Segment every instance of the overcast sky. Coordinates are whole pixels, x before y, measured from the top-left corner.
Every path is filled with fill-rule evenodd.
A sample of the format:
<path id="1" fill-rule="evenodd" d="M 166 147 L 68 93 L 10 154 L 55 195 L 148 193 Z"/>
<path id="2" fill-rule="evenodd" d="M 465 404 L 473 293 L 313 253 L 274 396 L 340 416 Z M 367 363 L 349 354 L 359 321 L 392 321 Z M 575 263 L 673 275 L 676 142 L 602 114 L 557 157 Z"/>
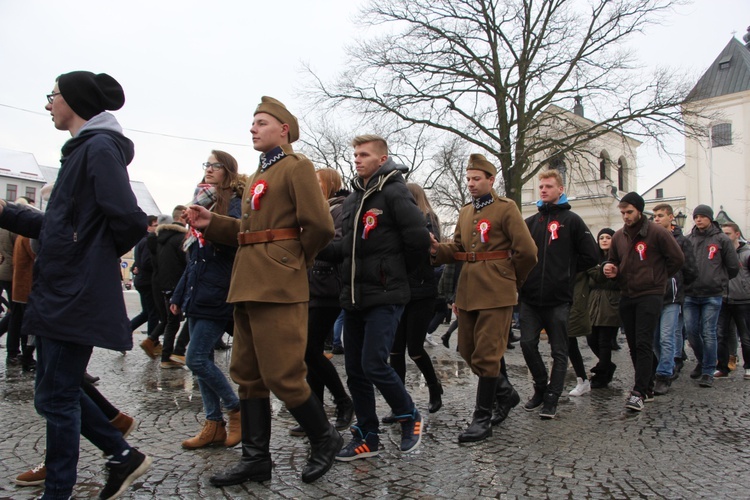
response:
<path id="1" fill-rule="evenodd" d="M 131 179 L 145 182 L 162 211 L 167 212 L 176 204 L 188 202 L 203 172 L 200 166 L 212 149 L 225 149 L 238 159 L 242 173 L 254 172 L 258 155 L 250 146 L 249 127 L 254 109 L 263 94 L 278 98 L 297 114 L 304 106 L 297 92 L 306 80 L 301 63 L 310 63 L 323 77 L 333 77 L 345 62 L 345 46 L 362 32 L 352 21 L 360 0 L 216 1 L 72 1 L 0 0 L 0 147 L 33 153 L 40 165 L 59 166 L 59 151 L 68 134 L 56 130 L 43 107 L 57 75 L 74 70 L 105 72 L 116 78 L 125 88 L 126 105 L 115 114 L 136 146 L 136 156 L 129 168 Z M 644 34 L 635 47 L 644 64 L 673 66 L 694 71 L 696 79 L 713 61 L 735 32 L 740 41 L 750 22 L 750 0 L 700 0 L 679 9 L 668 21 Z M 682 162 L 658 157 L 645 145 L 638 149 L 639 192 L 645 189 Z M 203 141 L 171 138 L 164 135 L 199 139 Z"/>

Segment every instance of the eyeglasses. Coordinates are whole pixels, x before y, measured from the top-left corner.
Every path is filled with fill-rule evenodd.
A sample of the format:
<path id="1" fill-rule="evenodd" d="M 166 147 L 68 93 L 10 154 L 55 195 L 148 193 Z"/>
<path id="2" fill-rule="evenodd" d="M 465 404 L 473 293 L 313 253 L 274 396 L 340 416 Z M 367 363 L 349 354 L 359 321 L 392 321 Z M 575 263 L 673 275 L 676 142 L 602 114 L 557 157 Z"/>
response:
<path id="1" fill-rule="evenodd" d="M 208 170 L 210 168 L 213 170 L 217 170 L 225 168 L 224 167 L 224 165 L 220 163 L 211 163 L 207 162 L 202 164 L 204 170 Z"/>
<path id="2" fill-rule="evenodd" d="M 47 94 L 46 97 L 48 101 L 48 103 L 52 104 L 53 100 L 56 95 L 61 95 L 61 92 L 52 92 L 54 93 Z"/>

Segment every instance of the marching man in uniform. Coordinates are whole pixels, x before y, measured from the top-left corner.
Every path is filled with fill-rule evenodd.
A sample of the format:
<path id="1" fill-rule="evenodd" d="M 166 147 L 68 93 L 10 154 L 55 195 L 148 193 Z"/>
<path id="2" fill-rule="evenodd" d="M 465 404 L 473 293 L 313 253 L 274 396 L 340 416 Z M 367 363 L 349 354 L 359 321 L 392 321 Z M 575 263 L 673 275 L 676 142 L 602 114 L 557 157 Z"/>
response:
<path id="1" fill-rule="evenodd" d="M 510 199 L 498 196 L 493 187 L 497 170 L 482 154 L 472 154 L 469 159 L 466 176 L 468 188 L 473 200 L 461 209 L 452 243 L 440 243 L 432 239 L 431 255 L 435 264 L 465 261 L 459 280 L 454 307 L 459 325 L 458 347 L 460 354 L 479 378 L 473 421 L 467 430 L 459 435 L 459 442 L 480 441 L 492 435 L 493 405 L 505 406 L 505 414 L 519 402 L 519 397 L 505 376 L 501 375 L 501 360 L 506 349 L 514 306 L 517 302 L 517 290 L 536 263 L 537 248 L 516 204 Z"/>
<path id="2" fill-rule="evenodd" d="M 249 182 L 243 201 L 241 219 L 217 215 L 195 204 L 188 209 L 191 226 L 203 231 L 205 238 L 217 243 L 239 245 L 233 268 L 228 301 L 235 304 L 235 329 L 230 371 L 231 378 L 239 385 L 242 437 L 242 459 L 234 467 L 211 478 L 211 483 L 216 486 L 239 484 L 248 480 L 260 482 L 270 479 L 272 463 L 269 450 L 271 427 L 270 390 L 281 400 L 309 436 L 312 451 L 302 475 L 303 482 L 315 481 L 329 470 L 344 441 L 327 419 L 320 401 L 311 392 L 305 379 L 307 370 L 304 361 L 307 337 L 309 291 L 307 269 L 316 255 L 334 236 L 334 228 L 311 162 L 303 155 L 295 153 L 290 144 L 299 138 L 298 121 L 280 101 L 264 96 L 256 109 L 251 130 L 254 149 L 262 153 L 257 171 Z"/>

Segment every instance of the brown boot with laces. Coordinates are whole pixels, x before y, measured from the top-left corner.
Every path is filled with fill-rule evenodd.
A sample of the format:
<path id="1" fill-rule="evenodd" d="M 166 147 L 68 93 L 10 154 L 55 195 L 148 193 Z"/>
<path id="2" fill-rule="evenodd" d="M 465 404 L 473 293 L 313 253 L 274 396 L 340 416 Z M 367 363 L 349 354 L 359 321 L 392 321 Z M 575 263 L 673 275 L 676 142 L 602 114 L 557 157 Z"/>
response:
<path id="1" fill-rule="evenodd" d="M 194 437 L 183 441 L 182 446 L 183 448 L 192 450 L 205 447 L 217 443 L 223 444 L 227 437 L 224 420 L 218 421 L 206 420 L 200 432 Z"/>
<path id="2" fill-rule="evenodd" d="M 227 447 L 234 447 L 240 442 L 242 437 L 240 408 L 227 412 L 228 420 L 226 431 L 226 438 L 223 444 Z"/>

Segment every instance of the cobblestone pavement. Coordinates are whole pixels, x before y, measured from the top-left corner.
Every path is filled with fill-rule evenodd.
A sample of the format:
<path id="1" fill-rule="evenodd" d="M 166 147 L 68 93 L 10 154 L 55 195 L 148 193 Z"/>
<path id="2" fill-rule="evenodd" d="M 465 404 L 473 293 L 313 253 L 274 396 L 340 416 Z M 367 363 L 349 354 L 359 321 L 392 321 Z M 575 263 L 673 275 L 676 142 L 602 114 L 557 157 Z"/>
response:
<path id="1" fill-rule="evenodd" d="M 622 409 L 633 378 L 626 346 L 613 354 L 619 368 L 610 387 L 578 398 L 562 397 L 556 420 L 542 421 L 537 414 L 517 408 L 486 442 L 459 446 L 456 435 L 468 424 L 473 407 L 476 380 L 455 351 L 439 346 L 428 348 L 445 389 L 443 410 L 427 415 L 428 391 L 414 365 L 408 364 L 407 386 L 427 421 L 420 449 L 404 457 L 398 450 L 399 425 L 381 428 L 381 455 L 376 458 L 336 464 L 329 473 L 309 486 L 299 480 L 308 449 L 306 439 L 290 437 L 286 431 L 295 421 L 278 400 L 273 400 L 272 452 L 275 464 L 272 481 L 217 489 L 209 485 L 209 476 L 238 460 L 240 449 L 211 448 L 195 451 L 181 450 L 180 442 L 196 433 L 203 417 L 199 391 L 188 370 L 163 370 L 138 348 L 126 354 L 96 349 L 88 371 L 101 377 L 97 388 L 122 410 L 136 417 L 141 422 L 128 441 L 154 458 L 153 467 L 133 485 L 123 498 L 396 498 L 644 498 L 746 497 L 750 476 L 750 381 L 743 380 L 741 370 L 717 381 L 712 389 L 702 389 L 685 375 L 676 380 L 669 395 L 659 397 L 640 414 L 631 414 Z M 44 449 L 44 424 L 33 408 L 33 378 L 16 367 L 0 367 L 0 426 L 4 433 L 0 446 L 0 498 L 35 498 L 42 487 L 16 487 L 12 480 L 17 474 L 40 462 Z M 101 453 L 85 440 L 81 444 L 78 482 L 75 492 L 77 498 L 95 497 L 105 481 Z M 506 355 L 512 381 L 525 401 L 533 391 L 520 349 L 515 348 Z M 124 292 L 132 316 L 138 303 L 135 292 Z M 593 355 L 582 345 L 586 366 L 591 367 Z M 229 354 L 218 353 L 218 362 L 226 370 Z M 576 382 L 571 368 L 566 385 L 568 391 Z M 335 356 L 334 361 L 343 376 L 343 357 Z M 378 403 L 381 415 L 387 412 L 382 397 Z M 136 334 L 136 346 L 145 336 Z M 330 400 L 326 408 L 332 415 Z"/>

